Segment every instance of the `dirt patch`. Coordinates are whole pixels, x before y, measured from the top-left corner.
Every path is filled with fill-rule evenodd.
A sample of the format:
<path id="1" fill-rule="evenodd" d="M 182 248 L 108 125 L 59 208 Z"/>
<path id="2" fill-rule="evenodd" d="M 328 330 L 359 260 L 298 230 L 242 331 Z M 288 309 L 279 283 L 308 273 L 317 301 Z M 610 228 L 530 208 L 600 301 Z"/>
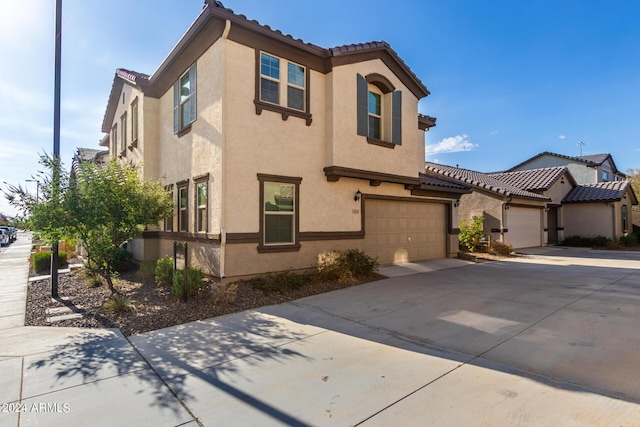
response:
<path id="1" fill-rule="evenodd" d="M 156 286 L 153 278 L 140 277 L 136 272 L 123 273 L 118 286 L 119 291 L 130 299 L 135 307 L 134 312 L 114 313 L 102 307 L 109 298 L 110 292 L 106 286 L 91 287 L 86 277 L 81 270 L 59 275 L 59 295 L 69 300 L 65 302 L 52 300 L 49 279 L 29 283 L 28 290 L 25 324 L 29 326 L 44 326 L 118 328 L 126 335 L 137 334 L 190 322 L 242 311 L 263 306 L 277 304 L 305 297 L 361 284 L 385 277 L 377 274 L 367 278 L 345 282 L 327 282 L 311 281 L 303 285 L 300 289 L 288 290 L 283 293 L 266 293 L 255 289 L 248 282 L 238 282 L 235 302 L 224 305 L 213 304 L 212 281 L 208 283 L 197 295 L 185 303 L 173 296 L 170 288 Z M 47 309 L 60 308 L 66 306 L 75 310 L 83 310 L 87 314 L 83 317 L 49 323 Z"/>

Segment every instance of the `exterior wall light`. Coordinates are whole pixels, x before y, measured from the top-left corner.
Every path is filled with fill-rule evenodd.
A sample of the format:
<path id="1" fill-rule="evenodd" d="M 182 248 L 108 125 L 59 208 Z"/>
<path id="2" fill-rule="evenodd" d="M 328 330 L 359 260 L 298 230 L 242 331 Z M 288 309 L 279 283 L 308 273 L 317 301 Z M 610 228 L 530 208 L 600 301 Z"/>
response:
<path id="1" fill-rule="evenodd" d="M 457 207 L 455 208 L 459 207 L 460 203 L 460 200 L 458 199 L 454 201 L 454 207 Z"/>
<path id="2" fill-rule="evenodd" d="M 509 203 L 505 203 L 504 208 L 505 210 L 509 210 L 510 209 L 510 205 Z"/>
<path id="3" fill-rule="evenodd" d="M 362 195 L 361 191 L 359 190 L 357 190 L 354 196 L 354 201 L 356 201 L 356 202 L 360 200 Z"/>

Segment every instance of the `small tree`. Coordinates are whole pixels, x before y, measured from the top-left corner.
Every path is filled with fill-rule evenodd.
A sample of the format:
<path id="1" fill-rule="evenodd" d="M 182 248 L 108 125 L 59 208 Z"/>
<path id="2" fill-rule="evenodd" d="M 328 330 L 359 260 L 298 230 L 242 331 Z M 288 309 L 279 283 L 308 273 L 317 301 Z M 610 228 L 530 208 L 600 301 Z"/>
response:
<path id="1" fill-rule="evenodd" d="M 460 225 L 459 240 L 470 252 L 475 252 L 479 248 L 481 239 L 485 236 L 484 233 L 483 226 L 484 216 L 473 216 L 470 224 L 468 226 L 465 219 L 462 220 Z"/>
<path id="2" fill-rule="evenodd" d="M 112 293 L 117 293 L 114 284 L 115 262 L 122 245 L 135 237 L 149 224 L 155 223 L 170 216 L 173 208 L 171 199 L 159 183 L 139 179 L 137 168 L 115 161 L 102 165 L 86 162 L 81 164 L 76 174 L 71 180 L 67 194 L 66 205 L 71 221 L 70 228 L 81 241 L 87 253 L 89 268 L 104 278 Z"/>

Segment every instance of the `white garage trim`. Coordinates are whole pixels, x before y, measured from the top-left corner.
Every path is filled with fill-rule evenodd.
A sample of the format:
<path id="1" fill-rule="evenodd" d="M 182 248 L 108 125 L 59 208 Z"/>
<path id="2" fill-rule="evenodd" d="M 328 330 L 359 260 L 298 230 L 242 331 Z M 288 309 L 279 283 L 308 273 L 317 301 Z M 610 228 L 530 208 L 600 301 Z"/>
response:
<path id="1" fill-rule="evenodd" d="M 431 259 L 445 258 L 447 254 L 448 218 L 449 212 L 447 203 L 409 199 L 379 198 L 366 197 L 363 204 L 365 237 L 363 246 L 364 252 L 373 257 L 377 257 L 380 264 L 388 264 Z"/>

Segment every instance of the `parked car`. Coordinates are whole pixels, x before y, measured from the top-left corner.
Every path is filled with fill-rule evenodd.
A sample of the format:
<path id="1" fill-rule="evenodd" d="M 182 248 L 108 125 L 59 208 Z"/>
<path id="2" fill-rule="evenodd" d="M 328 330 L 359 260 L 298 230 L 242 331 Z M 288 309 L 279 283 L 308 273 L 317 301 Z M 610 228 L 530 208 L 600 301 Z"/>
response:
<path id="1" fill-rule="evenodd" d="M 8 237 L 9 242 L 7 243 L 11 243 L 14 242 L 17 238 L 17 229 L 13 227 L 7 226 L 0 226 L 0 229 L 4 230 Z"/>
<path id="2" fill-rule="evenodd" d="M 5 246 L 7 246 L 10 242 L 10 233 L 7 229 L 1 228 L 0 229 L 0 247 Z"/>

